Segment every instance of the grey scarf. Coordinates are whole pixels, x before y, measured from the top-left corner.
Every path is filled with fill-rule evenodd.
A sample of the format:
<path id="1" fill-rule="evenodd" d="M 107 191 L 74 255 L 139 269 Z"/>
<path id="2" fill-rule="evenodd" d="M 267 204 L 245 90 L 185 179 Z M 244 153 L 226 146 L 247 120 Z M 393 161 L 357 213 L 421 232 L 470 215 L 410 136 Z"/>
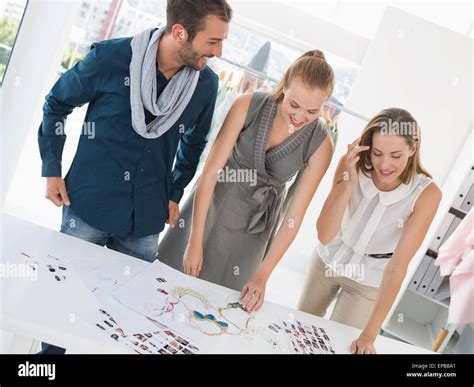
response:
<path id="1" fill-rule="evenodd" d="M 157 99 L 157 82 L 156 77 L 157 55 L 157 49 L 161 38 L 164 33 L 164 28 L 160 28 L 152 34 L 153 29 L 148 29 L 134 36 L 131 42 L 132 56 L 130 67 L 130 95 L 132 118 L 132 125 L 135 131 L 144 138 L 151 139 L 158 138 L 172 127 L 182 114 L 189 102 L 197 85 L 200 72 L 190 67 L 185 66 L 173 76 L 159 97 Z M 146 125 L 144 108 L 157 117 Z"/>

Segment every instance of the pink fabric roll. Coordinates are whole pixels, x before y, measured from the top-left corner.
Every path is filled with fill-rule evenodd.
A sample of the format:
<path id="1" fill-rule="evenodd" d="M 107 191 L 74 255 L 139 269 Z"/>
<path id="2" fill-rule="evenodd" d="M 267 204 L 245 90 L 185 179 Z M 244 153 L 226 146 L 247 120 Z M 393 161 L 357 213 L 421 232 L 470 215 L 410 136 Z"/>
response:
<path id="1" fill-rule="evenodd" d="M 440 248 L 435 264 L 440 267 L 440 274 L 443 276 L 450 275 L 450 286 L 451 298 L 448 319 L 448 323 L 461 324 L 474 323 L 474 220 L 474 211 L 471 209 L 467 215 L 448 239 Z"/>

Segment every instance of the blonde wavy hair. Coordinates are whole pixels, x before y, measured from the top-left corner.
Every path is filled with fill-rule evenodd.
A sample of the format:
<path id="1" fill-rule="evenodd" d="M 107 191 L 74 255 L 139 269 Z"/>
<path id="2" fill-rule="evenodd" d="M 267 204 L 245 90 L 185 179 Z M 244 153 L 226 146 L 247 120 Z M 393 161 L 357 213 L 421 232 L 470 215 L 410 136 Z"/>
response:
<path id="1" fill-rule="evenodd" d="M 432 178 L 431 174 L 422 166 L 420 158 L 421 134 L 420 126 L 413 116 L 408 111 L 398 108 L 388 108 L 383 110 L 371 119 L 364 129 L 361 137 L 360 146 L 367 146 L 372 147 L 372 141 L 374 133 L 393 134 L 403 137 L 410 148 L 416 147 L 414 154 L 410 157 L 406 166 L 400 177 L 402 183 L 407 184 L 413 179 L 416 174 L 422 174 L 428 177 Z M 372 165 L 370 159 L 370 155 L 371 149 L 360 153 L 360 158 L 356 165 L 357 171 L 361 171 L 366 176 L 371 178 L 371 173 Z"/>

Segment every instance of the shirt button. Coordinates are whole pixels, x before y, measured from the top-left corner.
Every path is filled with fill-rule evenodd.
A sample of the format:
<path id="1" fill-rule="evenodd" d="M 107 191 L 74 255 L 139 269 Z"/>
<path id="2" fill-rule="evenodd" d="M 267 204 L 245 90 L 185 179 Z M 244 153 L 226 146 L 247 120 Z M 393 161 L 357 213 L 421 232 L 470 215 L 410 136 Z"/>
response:
<path id="1" fill-rule="evenodd" d="M 140 168 L 140 172 L 143 172 L 144 170 L 144 168 Z"/>
<path id="2" fill-rule="evenodd" d="M 151 152 L 151 149 L 147 148 L 149 149 L 146 149 L 146 152 L 149 153 Z"/>

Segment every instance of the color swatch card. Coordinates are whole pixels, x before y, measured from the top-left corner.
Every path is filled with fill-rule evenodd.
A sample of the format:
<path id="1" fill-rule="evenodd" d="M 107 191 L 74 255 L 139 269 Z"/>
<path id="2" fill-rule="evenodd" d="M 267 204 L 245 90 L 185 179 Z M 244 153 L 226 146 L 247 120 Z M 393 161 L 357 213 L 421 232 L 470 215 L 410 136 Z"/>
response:
<path id="1" fill-rule="evenodd" d="M 105 336 L 121 345 L 127 352 L 141 354 L 193 354 L 198 353 L 200 349 L 197 345 L 163 324 L 148 322 L 144 317 L 121 305 L 114 300 L 108 300 L 102 303 L 101 307 L 94 311 L 80 316 L 87 324 L 94 327 Z M 132 330 L 126 330 L 120 322 L 126 320 L 132 325 L 138 328 Z"/>
<path id="2" fill-rule="evenodd" d="M 293 352 L 299 354 L 333 354 L 335 353 L 329 337 L 323 328 L 301 322 L 297 320 L 291 321 L 282 321 L 278 323 L 273 323 L 268 325 L 268 328 L 278 334 L 285 334 Z"/>

